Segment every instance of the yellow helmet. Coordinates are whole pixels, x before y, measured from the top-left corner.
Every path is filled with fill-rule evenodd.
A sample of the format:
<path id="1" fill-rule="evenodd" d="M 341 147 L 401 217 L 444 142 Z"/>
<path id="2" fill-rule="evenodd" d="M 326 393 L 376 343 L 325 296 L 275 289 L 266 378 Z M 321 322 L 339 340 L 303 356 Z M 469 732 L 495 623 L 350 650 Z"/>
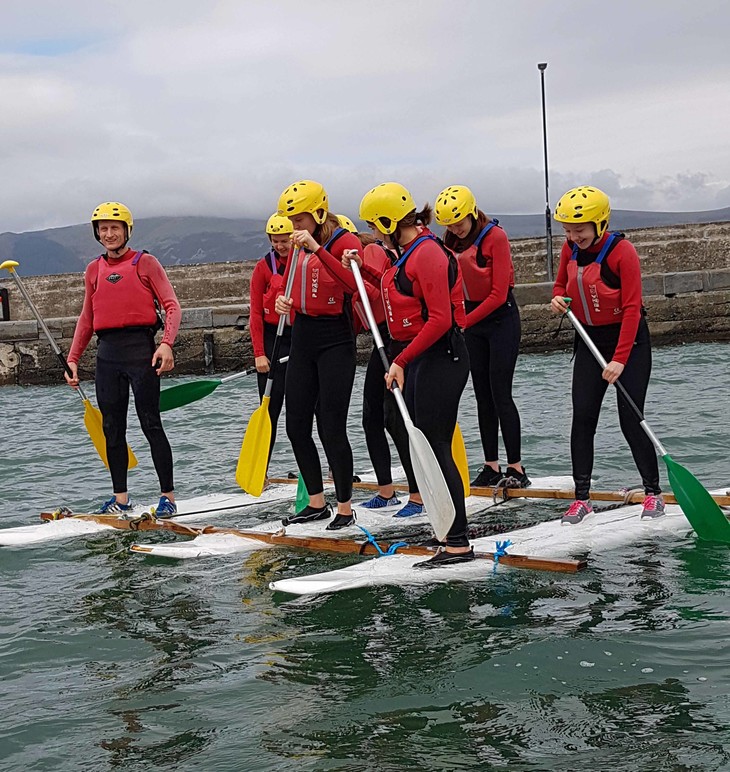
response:
<path id="1" fill-rule="evenodd" d="M 284 190 L 279 199 L 277 213 L 282 216 L 292 216 L 303 213 L 310 213 L 318 224 L 322 224 L 326 220 L 328 209 L 328 197 L 326 191 L 320 183 L 310 180 L 301 180 L 292 184 Z"/>
<path id="2" fill-rule="evenodd" d="M 361 202 L 359 213 L 360 219 L 374 223 L 380 232 L 384 234 L 392 234 L 396 229 L 400 220 L 416 209 L 415 201 L 408 190 L 399 183 L 387 182 L 376 186 L 364 196 Z"/>
<path id="3" fill-rule="evenodd" d="M 357 234 L 357 229 L 351 219 L 344 215 L 338 214 L 336 216 L 339 223 L 341 227 L 351 232 L 352 233 Z"/>
<path id="4" fill-rule="evenodd" d="M 607 229 L 611 212 L 609 199 L 607 195 L 597 188 L 589 186 L 580 186 L 566 192 L 560 199 L 555 207 L 554 219 L 559 222 L 569 224 L 580 224 L 586 222 L 591 222 L 595 224 L 597 233 L 597 238 L 601 238 Z"/>
<path id="5" fill-rule="evenodd" d="M 97 222 L 107 220 L 119 220 L 125 223 L 127 227 L 127 239 L 130 239 L 133 228 L 133 219 L 131 211 L 125 205 L 118 202 L 105 202 L 98 205 L 92 214 L 91 221 L 95 237 L 99 241 Z"/>
<path id="6" fill-rule="evenodd" d="M 285 217 L 275 213 L 268 220 L 266 226 L 266 233 L 270 235 L 285 234 L 289 234 L 293 233 L 293 226 L 288 217 Z"/>
<path id="7" fill-rule="evenodd" d="M 438 224 L 444 226 L 452 225 L 471 215 L 476 219 L 478 215 L 478 209 L 475 197 L 470 189 L 465 186 L 450 186 L 443 190 L 437 198 L 434 209 L 435 219 Z"/>

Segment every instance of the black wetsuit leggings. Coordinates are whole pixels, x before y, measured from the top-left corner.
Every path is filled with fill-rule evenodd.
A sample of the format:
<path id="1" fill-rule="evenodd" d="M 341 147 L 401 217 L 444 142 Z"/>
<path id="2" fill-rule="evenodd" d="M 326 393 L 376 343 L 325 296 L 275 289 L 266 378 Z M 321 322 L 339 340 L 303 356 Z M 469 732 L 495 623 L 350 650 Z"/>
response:
<path id="1" fill-rule="evenodd" d="M 367 367 L 364 381 L 362 425 L 364 429 L 368 451 L 371 459 L 379 486 L 384 487 L 392 484 L 391 453 L 385 431 L 391 436 L 398 452 L 408 483 L 410 493 L 417 493 L 418 489 L 410 458 L 408 434 L 401 415 L 391 391 L 387 389 L 385 381 L 385 370 L 377 348 L 373 348 Z M 387 353 L 390 341 L 386 324 L 382 323 L 379 328 Z"/>
<path id="2" fill-rule="evenodd" d="M 594 458 L 594 440 L 602 402 L 609 384 L 602 377 L 602 369 L 585 344 L 576 333 L 575 358 L 572 382 L 573 417 L 571 431 L 571 455 L 576 499 L 588 500 Z M 646 493 L 660 494 L 658 462 L 654 446 L 641 427 L 638 419 L 617 390 L 618 413 L 621 430 L 629 445 Z M 638 407 L 643 412 L 652 363 L 650 336 L 646 322 L 642 317 L 632 350 L 620 380 Z M 612 325 L 585 327 L 606 361 L 611 361 L 620 332 L 620 324 Z"/>
<path id="3" fill-rule="evenodd" d="M 161 492 L 170 492 L 174 490 L 172 450 L 162 425 L 159 406 L 160 392 L 160 379 L 151 363 L 156 346 L 152 330 L 147 328 L 124 328 L 117 330 L 107 330 L 99 334 L 96 367 L 96 396 L 102 415 L 107 454 L 114 493 L 127 493 L 128 455 L 126 433 L 130 385 L 134 396 L 135 408 L 143 431 L 150 445 L 152 458 L 159 480 Z"/>
<path id="4" fill-rule="evenodd" d="M 269 462 L 276 441 L 278 421 L 284 403 L 285 391 L 285 380 L 288 362 L 276 364 L 268 409 L 271 422 L 271 438 L 269 452 Z M 273 367 L 272 356 L 278 326 L 264 322 L 264 345 L 265 353 L 270 362 L 270 367 Z M 283 332 L 276 359 L 280 359 L 289 355 L 291 343 L 291 327 L 285 325 Z M 267 381 L 270 373 L 257 373 L 259 397 L 263 399 Z"/>
<path id="5" fill-rule="evenodd" d="M 350 320 L 344 315 L 333 317 L 315 317 L 297 314 L 292 329 L 292 340 L 285 385 L 286 413 L 286 429 L 299 468 L 310 496 L 323 492 L 322 470 L 316 446 L 312 437 L 315 410 L 319 401 L 319 422 L 320 436 L 331 467 L 338 502 L 348 502 L 352 496 L 353 456 L 347 433 L 347 419 L 355 372 L 356 358 L 355 340 Z"/>
<path id="6" fill-rule="evenodd" d="M 413 422 L 424 434 L 432 447 L 437 460 L 443 472 L 456 512 L 454 522 L 447 536 L 447 544 L 454 547 L 468 546 L 466 514 L 462 479 L 452 456 L 452 440 L 457 420 L 459 402 L 469 376 L 469 354 L 461 332 L 454 331 L 445 336 L 407 366 L 405 370 L 404 396 Z"/>
<path id="7" fill-rule="evenodd" d="M 518 355 L 521 335 L 521 322 L 518 308 L 511 294 L 506 303 L 490 315 L 465 331 L 465 338 L 469 353 L 471 374 L 477 407 L 479 430 L 486 461 L 497 461 L 499 457 L 498 436 L 501 427 L 508 465 L 521 462 L 521 423 L 519 413 L 512 396 L 513 378 Z M 479 304 L 467 302 L 467 312 Z"/>

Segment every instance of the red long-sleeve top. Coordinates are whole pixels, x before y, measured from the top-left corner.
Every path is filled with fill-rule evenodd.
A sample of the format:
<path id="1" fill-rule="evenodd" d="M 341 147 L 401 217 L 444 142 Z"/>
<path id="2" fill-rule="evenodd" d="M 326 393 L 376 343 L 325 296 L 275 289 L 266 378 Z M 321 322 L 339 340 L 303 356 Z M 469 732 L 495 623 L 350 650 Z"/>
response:
<path id="1" fill-rule="evenodd" d="M 622 314 L 618 343 L 611 359 L 625 365 L 628 360 L 637 332 L 643 306 L 641 273 L 639 256 L 634 247 L 627 239 L 621 239 L 605 258 L 609 269 L 620 279 Z M 561 250 L 559 267 L 553 290 L 553 296 L 565 296 L 568 279 L 568 264 L 572 255 L 573 243 L 566 240 Z M 581 253 L 597 257 L 609 235 L 605 233 L 599 241 Z M 586 319 L 580 303 L 573 303 L 571 308 L 576 317 L 585 325 Z"/>
<path id="2" fill-rule="evenodd" d="M 153 255 L 144 253 L 141 257 L 137 266 L 139 279 L 149 289 L 165 311 L 165 324 L 162 342 L 173 347 L 181 321 L 181 308 L 174 290 L 162 266 Z M 85 269 L 85 292 L 82 310 L 77 323 L 68 357 L 69 362 L 78 363 L 94 333 L 94 323 L 92 301 L 99 269 L 97 260 L 93 260 Z M 137 253 L 129 249 L 119 258 L 104 257 L 112 267 L 132 258 Z"/>
<path id="3" fill-rule="evenodd" d="M 264 311 L 263 300 L 269 288 L 269 284 L 273 275 L 271 266 L 267 259 L 259 259 L 251 275 L 249 300 L 250 304 L 249 323 L 249 330 L 255 357 L 266 356 L 264 341 Z M 274 257 L 278 268 L 285 264 L 278 254 Z"/>

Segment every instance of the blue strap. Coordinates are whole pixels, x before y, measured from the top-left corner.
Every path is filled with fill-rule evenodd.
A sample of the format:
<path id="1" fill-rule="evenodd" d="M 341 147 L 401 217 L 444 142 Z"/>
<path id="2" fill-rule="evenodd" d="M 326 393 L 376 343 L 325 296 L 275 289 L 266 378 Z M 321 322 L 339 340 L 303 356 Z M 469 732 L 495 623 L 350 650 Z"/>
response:
<path id="1" fill-rule="evenodd" d="M 508 539 L 503 541 L 495 541 L 495 546 L 493 572 L 496 574 L 497 569 L 500 558 L 508 554 L 506 550 L 510 546 L 514 543 Z"/>
<path id="2" fill-rule="evenodd" d="M 324 250 L 328 250 L 329 246 L 335 241 L 343 234 L 348 231 L 343 228 L 339 227 L 335 229 L 335 230 L 330 238 L 323 246 Z"/>
<path id="3" fill-rule="evenodd" d="M 596 258 L 594 262 L 600 265 L 606 256 L 612 244 L 618 235 L 617 233 L 609 233 L 608 237 L 603 247 Z M 579 250 L 578 246 L 574 242 L 572 249 L 571 260 L 576 260 Z"/>
<path id="4" fill-rule="evenodd" d="M 477 237 L 474 242 L 475 247 L 478 249 L 483 239 L 484 239 L 491 229 L 498 225 L 498 220 L 492 220 L 482 229 Z"/>
<path id="5" fill-rule="evenodd" d="M 275 254 L 275 250 L 272 248 L 269 252 L 268 256 L 270 264 L 272 271 L 272 275 L 277 275 L 278 271 L 277 270 L 277 266 Z"/>
<path id="6" fill-rule="evenodd" d="M 363 532 L 366 537 L 366 544 L 369 543 L 373 545 L 377 551 L 378 557 L 395 555 L 398 548 L 408 546 L 406 542 L 397 542 L 392 544 L 388 547 L 387 551 L 383 551 L 373 535 L 364 526 L 356 525 Z"/>
<path id="7" fill-rule="evenodd" d="M 406 260 L 418 245 L 427 240 L 435 240 L 435 236 L 432 234 L 426 234 L 417 238 L 404 254 L 402 255 L 394 265 L 396 268 L 401 266 Z"/>

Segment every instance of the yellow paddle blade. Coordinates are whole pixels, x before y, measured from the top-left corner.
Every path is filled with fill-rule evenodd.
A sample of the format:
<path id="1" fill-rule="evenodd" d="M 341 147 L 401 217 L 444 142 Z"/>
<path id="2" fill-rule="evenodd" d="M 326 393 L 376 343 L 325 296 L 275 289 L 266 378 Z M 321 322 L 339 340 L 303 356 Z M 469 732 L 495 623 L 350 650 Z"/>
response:
<path id="1" fill-rule="evenodd" d="M 452 456 L 461 476 L 463 484 L 465 497 L 470 496 L 470 486 L 468 460 L 462 432 L 457 422 L 452 440 Z"/>
<path id="2" fill-rule="evenodd" d="M 106 440 L 103 431 L 102 415 L 98 409 L 92 405 L 89 400 L 84 400 L 85 409 L 84 418 L 84 424 L 97 452 L 107 469 L 109 468 L 108 460 L 106 450 Z M 128 469 L 136 467 L 138 462 L 130 446 L 128 444 Z"/>
<path id="3" fill-rule="evenodd" d="M 236 470 L 236 481 L 243 490 L 254 496 L 261 496 L 265 482 L 271 433 L 271 421 L 268 408 L 271 397 L 264 396 L 261 405 L 251 416 L 244 436 Z"/>

